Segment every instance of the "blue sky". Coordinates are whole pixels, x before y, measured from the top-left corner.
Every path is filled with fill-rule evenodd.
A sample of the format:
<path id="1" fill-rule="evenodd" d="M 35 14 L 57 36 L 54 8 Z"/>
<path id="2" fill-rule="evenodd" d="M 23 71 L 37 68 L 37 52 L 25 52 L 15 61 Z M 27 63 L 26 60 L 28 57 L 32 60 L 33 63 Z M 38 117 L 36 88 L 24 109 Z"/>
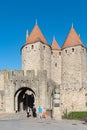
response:
<path id="1" fill-rule="evenodd" d="M 25 41 L 25 33 L 27 28 L 29 30 L 29 34 L 31 32 L 35 24 L 36 18 L 38 22 L 38 25 L 40 28 L 45 37 L 49 44 L 51 44 L 53 36 L 55 35 L 55 37 L 61 48 L 63 44 L 71 27 L 73 21 L 74 27 L 75 29 L 78 34 L 80 34 L 82 42 L 83 42 L 86 47 L 87 47 L 87 0 L 0 0 L 0 70 L 6 69 L 13 70 L 17 69 L 21 69 L 21 61 L 20 48 L 24 45 Z"/>

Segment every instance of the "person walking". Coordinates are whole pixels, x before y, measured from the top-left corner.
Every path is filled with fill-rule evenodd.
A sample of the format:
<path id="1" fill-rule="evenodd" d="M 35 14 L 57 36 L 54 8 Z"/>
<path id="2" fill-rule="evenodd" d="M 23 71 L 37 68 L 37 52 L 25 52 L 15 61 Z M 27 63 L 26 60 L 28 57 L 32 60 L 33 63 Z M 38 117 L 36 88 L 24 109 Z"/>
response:
<path id="1" fill-rule="evenodd" d="M 30 113 L 30 108 L 28 106 L 26 111 L 27 113 L 27 117 L 31 116 L 29 115 Z"/>
<path id="2" fill-rule="evenodd" d="M 42 119 L 42 114 L 43 110 L 41 106 L 39 106 L 38 109 L 39 118 Z"/>
<path id="3" fill-rule="evenodd" d="M 33 106 L 32 111 L 33 117 L 37 117 L 36 110 L 35 106 L 34 108 Z"/>
<path id="4" fill-rule="evenodd" d="M 46 118 L 46 109 L 44 107 L 43 110 L 42 117 L 45 118 Z"/>

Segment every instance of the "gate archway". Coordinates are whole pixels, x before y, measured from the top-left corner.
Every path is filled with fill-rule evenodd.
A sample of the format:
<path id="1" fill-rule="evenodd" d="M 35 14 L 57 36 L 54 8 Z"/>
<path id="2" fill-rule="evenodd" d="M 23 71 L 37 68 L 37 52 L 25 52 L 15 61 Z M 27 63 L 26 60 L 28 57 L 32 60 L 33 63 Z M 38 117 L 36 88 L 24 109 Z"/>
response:
<path id="1" fill-rule="evenodd" d="M 24 111 L 27 107 L 33 108 L 35 100 L 35 93 L 31 88 L 25 87 L 23 87 L 19 89 L 15 92 L 14 99 L 14 108 L 16 112 Z"/>

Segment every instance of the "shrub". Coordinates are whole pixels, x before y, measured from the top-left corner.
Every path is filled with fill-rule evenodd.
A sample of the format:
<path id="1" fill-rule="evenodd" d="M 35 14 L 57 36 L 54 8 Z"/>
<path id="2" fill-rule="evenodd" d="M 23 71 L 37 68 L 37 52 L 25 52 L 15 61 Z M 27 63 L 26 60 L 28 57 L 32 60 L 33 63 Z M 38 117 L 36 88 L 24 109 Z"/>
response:
<path id="1" fill-rule="evenodd" d="M 76 112 L 71 112 L 66 115 L 68 116 L 64 115 L 63 117 L 67 119 L 77 119 L 82 120 L 86 118 L 87 118 L 87 111 L 80 111 Z"/>

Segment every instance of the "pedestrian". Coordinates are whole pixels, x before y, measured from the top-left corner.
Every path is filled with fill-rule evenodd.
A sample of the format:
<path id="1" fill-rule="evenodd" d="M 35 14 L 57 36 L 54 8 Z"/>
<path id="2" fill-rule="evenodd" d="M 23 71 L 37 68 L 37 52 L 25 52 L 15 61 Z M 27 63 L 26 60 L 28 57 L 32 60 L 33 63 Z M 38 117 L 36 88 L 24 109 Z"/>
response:
<path id="1" fill-rule="evenodd" d="M 41 106 L 39 106 L 38 109 L 39 118 L 42 119 L 42 112 L 43 110 Z"/>
<path id="2" fill-rule="evenodd" d="M 30 108 L 28 106 L 26 112 L 27 110 L 27 117 L 31 116 L 30 115 Z"/>
<path id="3" fill-rule="evenodd" d="M 36 110 L 36 108 L 34 106 L 32 110 L 33 116 L 33 117 L 37 117 Z"/>
<path id="4" fill-rule="evenodd" d="M 45 118 L 46 118 L 46 109 L 44 107 L 43 110 L 42 117 Z"/>

